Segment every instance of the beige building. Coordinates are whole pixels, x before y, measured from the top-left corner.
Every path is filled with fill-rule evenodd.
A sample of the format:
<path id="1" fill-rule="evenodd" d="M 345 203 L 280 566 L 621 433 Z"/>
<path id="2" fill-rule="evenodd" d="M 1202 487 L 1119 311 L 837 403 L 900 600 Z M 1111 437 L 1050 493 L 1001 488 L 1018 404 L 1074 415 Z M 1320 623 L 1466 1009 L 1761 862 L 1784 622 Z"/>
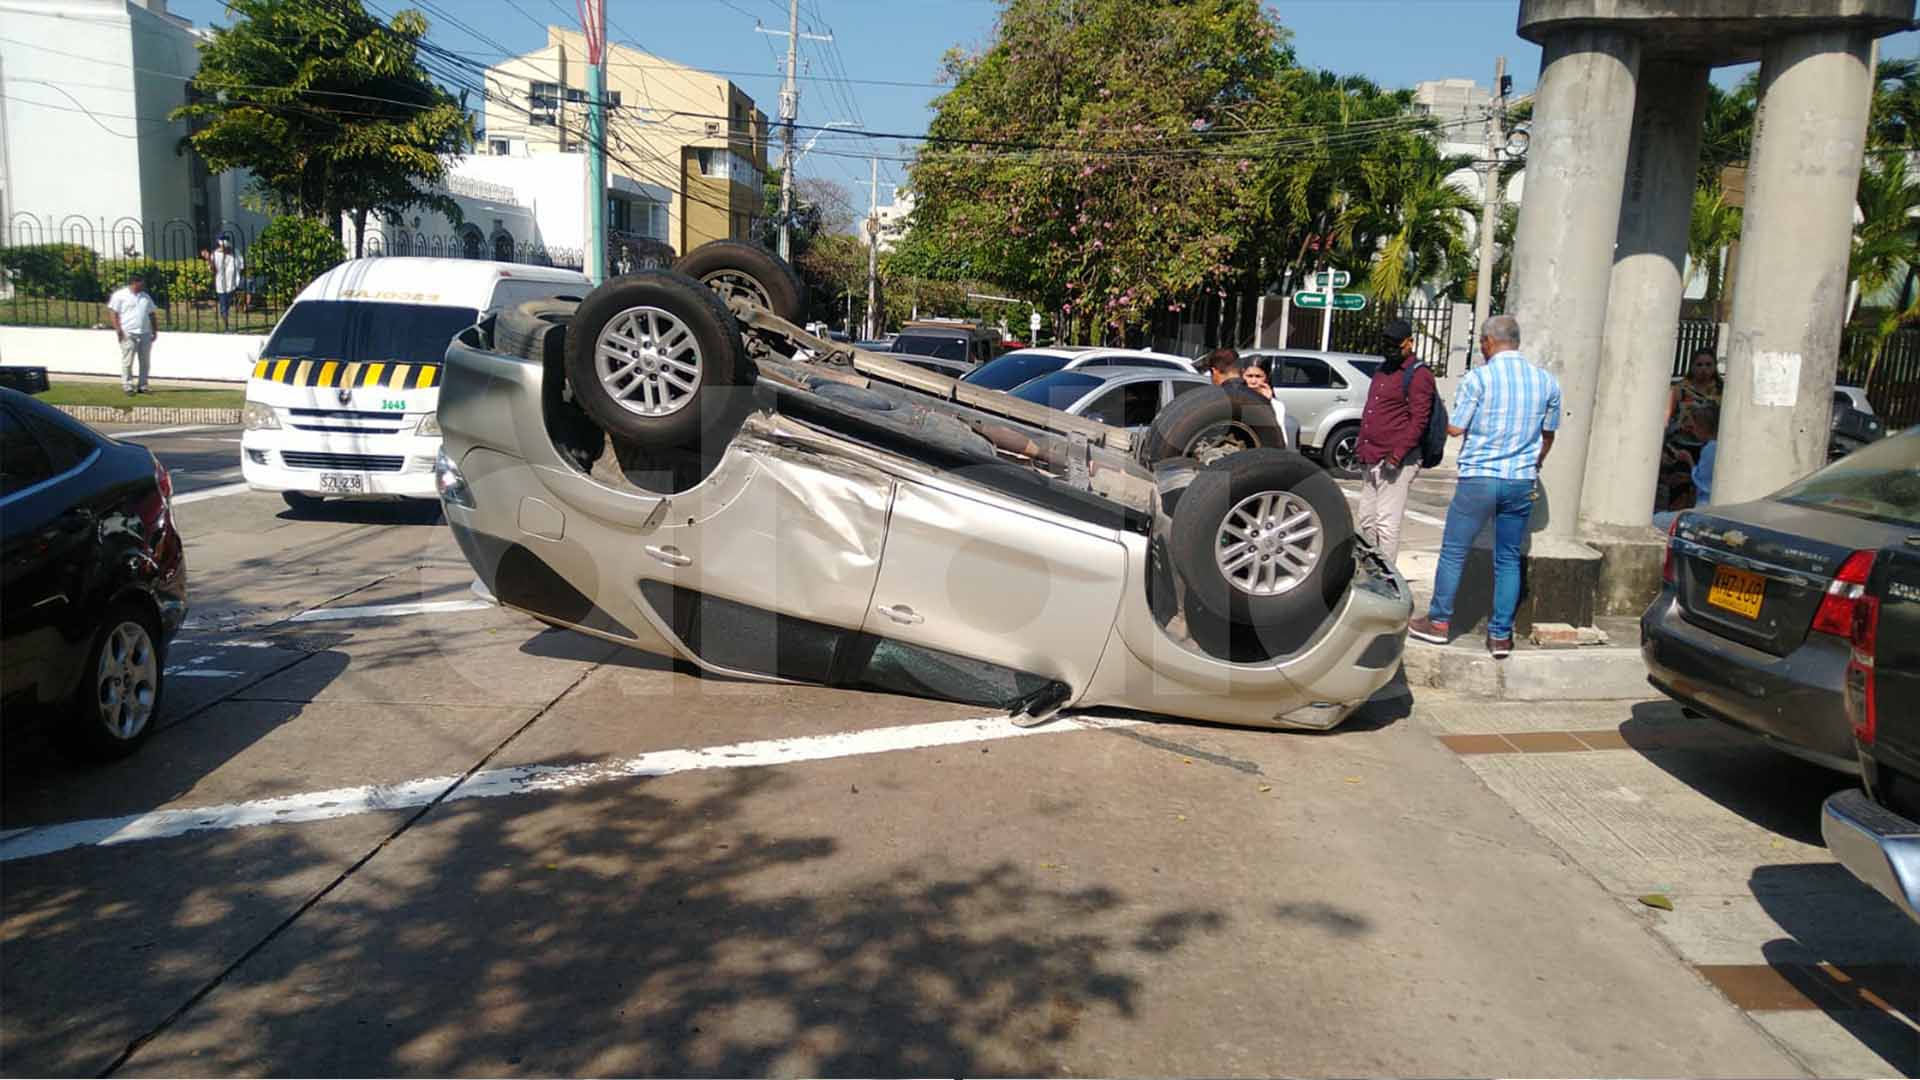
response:
<path id="1" fill-rule="evenodd" d="M 713 239 L 750 239 L 763 210 L 763 183 L 767 158 L 768 120 L 748 95 L 727 79 L 624 46 L 609 44 L 607 51 L 609 227 L 613 232 L 661 240 L 682 254 Z M 530 156 L 584 153 L 587 147 L 587 54 L 584 36 L 577 32 L 550 25 L 546 48 L 497 63 L 488 70 L 484 143 L 476 150 L 490 156 Z M 664 189 L 664 204 L 644 194 Z"/>

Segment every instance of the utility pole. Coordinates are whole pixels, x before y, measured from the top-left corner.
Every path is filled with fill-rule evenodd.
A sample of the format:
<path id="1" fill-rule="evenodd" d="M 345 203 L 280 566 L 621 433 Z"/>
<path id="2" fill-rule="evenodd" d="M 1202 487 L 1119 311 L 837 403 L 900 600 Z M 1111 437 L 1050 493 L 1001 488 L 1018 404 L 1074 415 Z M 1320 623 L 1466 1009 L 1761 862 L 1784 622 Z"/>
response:
<path id="1" fill-rule="evenodd" d="M 870 183 L 870 210 L 867 226 L 869 244 L 867 282 L 868 327 L 866 336 L 868 340 L 878 339 L 881 331 L 877 312 L 878 284 L 877 264 L 878 252 L 879 222 L 877 212 L 877 155 L 870 159 L 871 178 Z"/>
<path id="2" fill-rule="evenodd" d="M 1320 351 L 1325 352 L 1330 350 L 1331 325 L 1333 314 L 1334 274 L 1330 265 L 1323 272 L 1320 280 L 1321 290 L 1324 298 L 1322 311 L 1323 315 Z"/>
<path id="3" fill-rule="evenodd" d="M 1289 347 L 1290 331 L 1290 314 L 1293 307 L 1291 290 L 1292 268 L 1289 264 L 1283 272 L 1282 304 L 1279 334 L 1276 347 L 1283 349 Z"/>
<path id="4" fill-rule="evenodd" d="M 1486 127 L 1485 152 L 1487 158 L 1483 188 L 1483 203 L 1479 242 L 1479 263 L 1476 285 L 1473 332 L 1476 336 L 1490 314 L 1496 231 L 1501 197 L 1500 168 L 1505 146 L 1505 116 L 1508 88 L 1505 56 L 1497 57 L 1493 99 L 1490 103 Z M 1470 347 L 1467 363 L 1470 367 L 1474 357 Z"/>
<path id="5" fill-rule="evenodd" d="M 583 29 L 587 42 L 589 66 L 587 72 L 588 119 L 588 176 L 586 273 L 594 284 L 602 283 L 606 278 L 609 241 L 606 218 L 608 207 L 606 161 L 607 124 L 606 105 L 606 25 L 605 0 L 582 0 Z"/>
<path id="6" fill-rule="evenodd" d="M 831 35 L 801 34 L 799 30 L 799 0 L 789 0 L 789 26 L 784 32 L 756 26 L 756 31 L 773 35 L 785 35 L 788 39 L 785 79 L 780 98 L 780 115 L 783 126 L 783 142 L 780 222 L 778 252 L 782 259 L 791 259 L 790 233 L 793 214 L 793 170 L 795 163 L 795 125 L 797 118 L 799 96 L 797 82 L 798 42 L 803 38 L 824 42 L 833 41 Z"/>

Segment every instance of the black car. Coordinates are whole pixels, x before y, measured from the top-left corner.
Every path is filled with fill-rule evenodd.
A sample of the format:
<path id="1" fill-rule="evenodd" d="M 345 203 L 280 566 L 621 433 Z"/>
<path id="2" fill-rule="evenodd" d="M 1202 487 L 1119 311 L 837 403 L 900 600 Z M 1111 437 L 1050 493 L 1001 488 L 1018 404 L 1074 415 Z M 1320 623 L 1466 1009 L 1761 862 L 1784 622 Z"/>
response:
<path id="1" fill-rule="evenodd" d="M 78 754 L 111 758 L 133 752 L 153 733 L 161 704 L 166 648 L 187 615 L 187 587 L 182 540 L 172 519 L 171 481 L 165 468 L 146 448 L 116 441 L 19 392 L 0 388 L 0 712 L 8 725 L 30 719 L 52 719 L 55 737 Z"/>
<path id="2" fill-rule="evenodd" d="M 1845 772 L 1860 770 L 1841 695 L 1851 650 L 1849 636 L 1878 552 L 1920 531 L 1920 430 L 1874 443 L 1762 500 L 1683 512 L 1670 531 L 1662 591 L 1641 619 L 1642 653 L 1653 685 L 1685 706 L 1763 737 L 1781 749 Z"/>
<path id="3" fill-rule="evenodd" d="M 1846 680 L 1846 702 L 1859 754 L 1866 788 L 1832 795 L 1823 806 L 1822 831 L 1830 851 L 1841 864 L 1893 901 L 1908 916 L 1920 922 L 1920 534 L 1880 551 L 1855 615 Z"/>
<path id="4" fill-rule="evenodd" d="M 1856 388 L 1837 388 L 1833 394 L 1830 428 L 1829 460 L 1835 460 L 1886 436 L 1885 423 L 1873 413 L 1864 393 Z"/>

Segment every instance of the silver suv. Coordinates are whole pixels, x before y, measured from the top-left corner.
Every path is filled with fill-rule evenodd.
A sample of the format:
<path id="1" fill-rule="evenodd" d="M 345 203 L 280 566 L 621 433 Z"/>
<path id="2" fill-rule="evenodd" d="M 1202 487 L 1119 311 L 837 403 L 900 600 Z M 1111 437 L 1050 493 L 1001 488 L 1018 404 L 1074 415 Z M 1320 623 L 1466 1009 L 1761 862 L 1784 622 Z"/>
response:
<path id="1" fill-rule="evenodd" d="M 1316 456 L 1327 469 L 1340 477 L 1358 475 L 1357 446 L 1360 421 L 1372 376 L 1383 363 L 1382 357 L 1360 354 L 1283 349 L 1248 350 L 1243 356 L 1258 355 L 1268 358 L 1272 365 L 1272 386 L 1276 397 L 1284 403 L 1290 418 L 1298 421 L 1300 448 Z"/>

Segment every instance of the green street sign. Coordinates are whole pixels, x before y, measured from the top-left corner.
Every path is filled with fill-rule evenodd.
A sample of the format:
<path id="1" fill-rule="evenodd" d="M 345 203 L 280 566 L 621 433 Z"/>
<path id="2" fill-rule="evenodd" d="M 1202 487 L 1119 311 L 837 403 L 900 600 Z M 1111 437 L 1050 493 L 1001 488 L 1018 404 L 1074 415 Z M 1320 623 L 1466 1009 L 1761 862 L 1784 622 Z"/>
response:
<path id="1" fill-rule="evenodd" d="M 1322 310 L 1327 307 L 1328 294 L 1315 291 L 1298 291 L 1293 294 L 1293 303 L 1299 308 L 1313 310 Z M 1356 311 L 1364 309 L 1366 302 L 1363 294 L 1355 293 L 1336 293 L 1331 296 L 1333 309 L 1343 311 Z"/>
<path id="2" fill-rule="evenodd" d="M 1316 288 L 1343 288 L 1351 283 L 1351 276 L 1349 272 L 1342 270 L 1325 270 L 1314 273 L 1313 283 Z"/>

